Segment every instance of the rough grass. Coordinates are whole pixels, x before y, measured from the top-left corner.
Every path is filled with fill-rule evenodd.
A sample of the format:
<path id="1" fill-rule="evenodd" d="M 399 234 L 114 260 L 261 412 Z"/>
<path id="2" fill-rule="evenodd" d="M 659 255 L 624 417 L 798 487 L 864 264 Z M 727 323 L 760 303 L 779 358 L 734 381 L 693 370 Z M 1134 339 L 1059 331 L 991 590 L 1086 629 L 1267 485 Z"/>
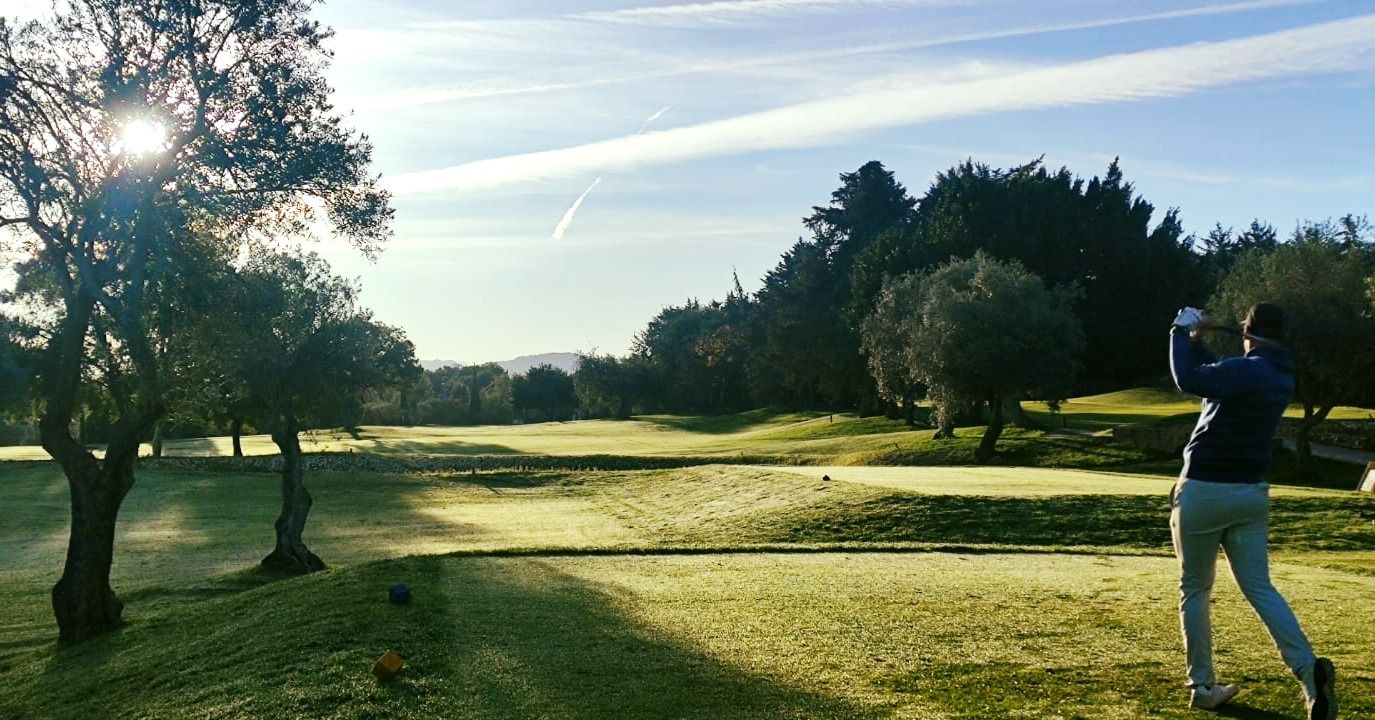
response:
<path id="1" fill-rule="evenodd" d="M 425 476 L 319 472 L 309 480 L 317 500 L 306 539 L 336 570 L 287 580 L 253 569 L 269 548 L 278 481 L 271 474 L 144 471 L 122 515 L 114 582 L 126 603 L 126 629 L 71 648 L 57 645 L 46 600 L 64 545 L 67 500 L 61 474 L 48 465 L 0 465 L 0 570 L 0 718 L 586 718 L 619 717 L 770 718 L 1193 717 L 1183 706 L 1174 600 L 1176 581 L 1165 528 L 1167 482 L 1148 476 L 1040 469 L 940 468 L 774 468 L 719 466 L 639 472 L 512 472 Z M 1346 717 L 1375 714 L 1374 642 L 1363 613 L 1375 588 L 1375 497 L 1327 491 L 1277 488 L 1274 500 L 1275 576 L 1320 648 L 1337 660 Z M 1297 692 L 1256 621 L 1223 574 L 1216 603 L 1220 671 L 1247 687 L 1234 718 L 1297 716 Z M 393 684 L 377 684 L 366 671 L 387 647 L 406 656 L 410 665 Z M 412 585 L 417 600 L 409 608 L 386 605 L 386 588 L 397 581 Z"/>

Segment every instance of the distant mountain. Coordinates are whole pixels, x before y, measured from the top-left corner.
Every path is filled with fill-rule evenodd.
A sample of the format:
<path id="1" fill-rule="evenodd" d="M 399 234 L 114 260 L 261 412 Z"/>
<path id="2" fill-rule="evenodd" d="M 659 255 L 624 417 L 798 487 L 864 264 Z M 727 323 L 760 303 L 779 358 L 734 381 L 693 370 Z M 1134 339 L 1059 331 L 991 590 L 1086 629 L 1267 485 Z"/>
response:
<path id="1" fill-rule="evenodd" d="M 564 352 L 522 356 L 509 360 L 497 362 L 509 375 L 523 374 L 533 367 L 543 364 L 547 364 L 561 369 L 569 373 L 575 372 L 578 366 L 578 354 Z M 424 369 L 432 371 L 445 367 L 463 367 L 463 363 L 447 360 L 423 360 L 419 362 Z"/>
<path id="2" fill-rule="evenodd" d="M 551 365 L 571 374 L 576 371 L 579 363 L 577 353 L 546 353 L 546 354 L 523 356 L 497 363 L 511 375 L 523 374 L 533 367 L 543 364 Z"/>

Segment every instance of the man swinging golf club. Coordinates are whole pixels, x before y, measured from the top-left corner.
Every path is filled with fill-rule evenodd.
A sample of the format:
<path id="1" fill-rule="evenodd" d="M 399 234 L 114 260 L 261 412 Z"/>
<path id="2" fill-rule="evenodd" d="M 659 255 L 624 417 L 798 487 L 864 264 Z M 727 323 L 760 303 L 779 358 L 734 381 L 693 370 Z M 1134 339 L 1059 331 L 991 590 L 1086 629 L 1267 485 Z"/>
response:
<path id="1" fill-rule="evenodd" d="M 1268 485 L 1261 477 L 1271 461 L 1271 445 L 1294 389 L 1293 360 L 1284 346 L 1285 316 L 1278 306 L 1262 303 L 1251 307 L 1241 331 L 1246 355 L 1217 362 L 1198 341 L 1202 331 L 1213 327 L 1199 309 L 1181 309 L 1171 329 L 1171 370 L 1178 388 L 1204 398 L 1201 414 L 1184 451 L 1184 467 L 1172 493 L 1171 527 L 1174 549 L 1181 568 L 1180 615 L 1185 648 L 1191 708 L 1216 709 L 1239 693 L 1236 685 L 1217 683 L 1213 668 L 1210 598 L 1219 546 L 1224 550 L 1235 581 L 1268 630 L 1288 668 L 1301 680 L 1309 720 L 1331 720 L 1337 716 L 1333 663 L 1315 655 L 1288 604 L 1271 583 L 1267 557 Z"/>

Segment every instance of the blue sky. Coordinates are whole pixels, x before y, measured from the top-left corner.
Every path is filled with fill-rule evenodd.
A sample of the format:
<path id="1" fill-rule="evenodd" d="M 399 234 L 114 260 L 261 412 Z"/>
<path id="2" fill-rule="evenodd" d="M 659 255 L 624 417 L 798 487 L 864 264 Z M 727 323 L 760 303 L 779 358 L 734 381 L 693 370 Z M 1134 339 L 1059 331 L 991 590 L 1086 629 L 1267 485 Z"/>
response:
<path id="1" fill-rule="evenodd" d="M 1301 219 L 1375 212 L 1375 0 L 828 0 L 383 2 L 334 0 L 317 8 L 317 17 L 337 29 L 330 77 L 353 124 L 375 142 L 374 167 L 395 194 L 396 235 L 374 265 L 327 239 L 318 246 L 341 273 L 361 279 L 364 300 L 382 320 L 404 327 L 423 358 L 481 361 L 549 351 L 626 352 L 634 333 L 665 305 L 723 297 L 734 269 L 749 292 L 801 234 L 809 207 L 825 203 L 842 173 L 877 158 L 918 196 L 938 172 L 967 157 L 1003 167 L 1041 156 L 1084 177 L 1101 173 L 1113 156 L 1158 213 L 1177 205 L 1187 230 L 1204 232 L 1215 223 L 1241 227 L 1257 216 L 1286 231 Z"/>

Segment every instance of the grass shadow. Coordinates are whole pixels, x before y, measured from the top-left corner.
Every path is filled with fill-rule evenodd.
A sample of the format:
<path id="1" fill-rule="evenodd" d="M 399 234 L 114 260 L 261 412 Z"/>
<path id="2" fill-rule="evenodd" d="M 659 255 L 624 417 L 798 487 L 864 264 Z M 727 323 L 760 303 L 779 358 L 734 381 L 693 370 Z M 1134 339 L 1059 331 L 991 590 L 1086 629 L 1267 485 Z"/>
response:
<path id="1" fill-rule="evenodd" d="M 1214 710 L 1215 714 L 1222 717 L 1233 718 L 1237 720 L 1292 720 L 1292 716 L 1250 706 L 1244 703 L 1233 702 Z"/>
<path id="2" fill-rule="evenodd" d="M 188 717 L 485 718 L 774 718 L 787 717 L 878 718 L 885 713 L 720 661 L 663 629 L 634 619 L 634 595 L 622 586 L 604 586 L 543 560 L 419 556 L 263 586 L 239 596 L 208 601 L 167 613 L 160 621 L 87 643 L 78 653 L 54 653 L 23 694 L 0 690 L 0 709 L 20 718 Z M 394 681 L 381 685 L 367 674 L 372 661 L 387 648 L 404 656 L 408 664 Z M 406 581 L 415 593 L 412 604 L 398 607 L 385 602 L 388 585 Z M 151 666 L 150 659 L 177 672 L 161 673 Z"/>
<path id="3" fill-rule="evenodd" d="M 953 720 L 980 720 L 997 717 L 1035 717 L 1082 718 L 1103 715 L 1106 708 L 1110 717 L 1144 717 L 1193 718 L 1207 714 L 1186 707 L 1188 697 L 1175 668 L 1156 662 L 1107 662 L 1077 666 L 1069 659 L 1064 665 L 1031 665 L 1006 662 L 931 664 L 913 671 L 896 674 L 884 680 L 884 685 L 901 694 L 921 694 L 940 698 L 942 715 Z M 1297 693 L 1291 683 L 1276 676 L 1247 687 L 1270 706 L 1284 707 Z M 1289 720 L 1292 716 L 1252 706 L 1245 701 L 1229 703 L 1214 711 L 1217 716 L 1247 720 Z"/>
<path id="4" fill-rule="evenodd" d="M 1032 498 L 891 493 L 836 507 L 811 509 L 801 517 L 778 519 L 775 534 L 767 539 L 780 542 L 899 542 L 1051 546 L 1115 546 L 1127 548 L 1168 549 L 1171 545 L 1168 521 L 1170 510 L 1168 497 L 1147 495 L 1067 495 Z M 1342 498 L 1272 498 L 1270 522 L 1271 546 L 1274 550 L 1375 551 L 1375 536 L 1364 517 L 1375 516 L 1375 497 L 1354 496 Z"/>
<path id="5" fill-rule="evenodd" d="M 765 409 L 758 409 L 738 413 L 723 415 L 699 415 L 695 416 L 655 415 L 636 416 L 632 419 L 681 431 L 703 434 L 735 434 L 767 425 L 783 425 L 823 417 L 827 413 L 815 412 L 804 412 L 781 414 Z"/>
<path id="6" fill-rule="evenodd" d="M 426 442 L 385 439 L 373 439 L 374 446 L 368 449 L 369 452 L 384 456 L 397 455 L 525 455 L 529 453 L 504 445 L 489 443 L 482 444 L 457 441 Z"/>
<path id="7" fill-rule="evenodd" d="M 210 577 L 200 582 L 165 586 L 146 586 L 122 594 L 121 598 L 127 603 L 137 603 L 156 599 L 168 603 L 192 602 L 241 593 L 270 583 L 297 578 L 300 574 L 271 570 L 258 565 Z"/>

